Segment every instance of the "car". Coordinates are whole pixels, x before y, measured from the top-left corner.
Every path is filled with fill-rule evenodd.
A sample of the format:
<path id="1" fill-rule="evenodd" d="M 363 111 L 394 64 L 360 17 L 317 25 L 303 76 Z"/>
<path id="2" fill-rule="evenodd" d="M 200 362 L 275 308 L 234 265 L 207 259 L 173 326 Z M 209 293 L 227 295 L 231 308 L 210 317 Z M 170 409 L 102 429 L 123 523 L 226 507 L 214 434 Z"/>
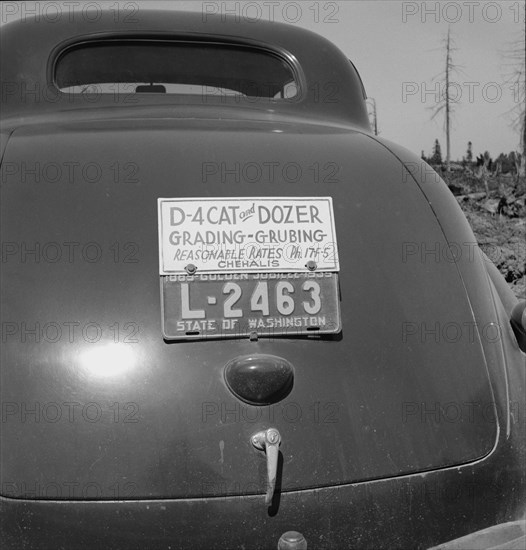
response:
<path id="1" fill-rule="evenodd" d="M 418 156 L 370 132 L 363 84 L 353 62 L 328 40 L 300 27 L 221 15 L 141 10 L 132 18 L 116 18 L 111 10 L 96 18 L 26 19 L 4 25 L 1 32 L 1 376 L 0 524 L 2 548 L 132 549 L 183 548 L 428 548 L 489 531 L 493 546 L 523 536 L 526 488 L 525 381 L 526 313 L 494 266 L 480 251 L 470 228 L 448 186 Z"/>

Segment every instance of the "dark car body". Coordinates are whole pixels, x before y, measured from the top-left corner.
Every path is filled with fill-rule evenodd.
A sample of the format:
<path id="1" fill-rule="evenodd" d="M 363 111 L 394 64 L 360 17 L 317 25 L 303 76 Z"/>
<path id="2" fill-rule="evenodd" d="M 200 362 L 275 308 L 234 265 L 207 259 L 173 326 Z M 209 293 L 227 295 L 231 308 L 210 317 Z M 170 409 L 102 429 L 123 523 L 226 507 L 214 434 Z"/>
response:
<path id="1" fill-rule="evenodd" d="M 0 531 L 1 548 L 274 548 L 285 531 L 300 531 L 311 548 L 426 548 L 497 525 L 525 518 L 525 358 L 509 320 L 516 300 L 495 268 L 479 253 L 473 234 L 447 186 L 418 156 L 371 134 L 360 77 L 345 55 L 328 41 L 308 31 L 283 25 L 181 13 L 141 11 L 134 21 L 115 21 L 110 12 L 96 21 L 16 22 L 1 28 L 1 316 L 2 328 L 0 389 L 2 401 Z M 157 202 L 159 198 L 332 197 L 338 246 L 341 331 L 330 335 L 220 338 L 174 341 L 163 337 L 159 264 Z M 247 48 L 277 57 L 292 68 L 299 92 L 289 101 L 271 95 L 252 98 L 161 93 L 69 94 L 57 89 L 57 64 L 66 50 L 95 41 L 204 43 L 219 48 Z M 278 357 L 293 365 L 293 387 L 269 404 L 250 404 L 236 397 L 225 381 L 225 365 L 244 357 Z M 281 440 L 276 487 L 270 507 L 265 504 L 267 465 L 265 454 L 250 444 L 254 433 L 270 428 L 279 429 Z M 63 82 L 82 83 L 82 75 Z"/>

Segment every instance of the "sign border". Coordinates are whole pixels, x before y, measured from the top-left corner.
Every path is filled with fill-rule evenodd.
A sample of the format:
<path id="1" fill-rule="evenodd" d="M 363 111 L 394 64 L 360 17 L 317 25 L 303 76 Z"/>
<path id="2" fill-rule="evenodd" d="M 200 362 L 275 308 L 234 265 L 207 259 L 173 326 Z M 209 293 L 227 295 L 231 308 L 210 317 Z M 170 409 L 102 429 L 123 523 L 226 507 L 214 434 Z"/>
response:
<path id="1" fill-rule="evenodd" d="M 312 197 L 290 197 L 286 196 L 274 197 L 221 197 L 193 197 L 171 198 L 162 197 L 157 199 L 157 207 L 158 215 L 157 219 L 158 229 L 159 261 L 159 276 L 165 276 L 175 274 L 187 274 L 184 269 L 178 270 L 170 270 L 164 269 L 163 243 L 163 230 L 161 219 L 162 203 L 168 201 L 188 202 L 247 201 L 277 201 L 281 200 L 290 201 L 327 201 L 329 205 L 330 220 L 329 221 L 334 239 L 335 254 L 334 267 L 331 268 L 324 266 L 318 270 L 337 273 L 340 271 L 338 247 L 335 224 L 332 196 Z M 289 268 L 282 266 L 275 268 L 265 268 L 261 267 L 249 268 L 245 267 L 239 268 L 227 268 L 223 270 L 217 269 L 201 269 L 197 265 L 199 274 L 230 273 L 274 273 L 297 272 L 310 272 L 306 266 L 301 268 L 290 266 Z"/>

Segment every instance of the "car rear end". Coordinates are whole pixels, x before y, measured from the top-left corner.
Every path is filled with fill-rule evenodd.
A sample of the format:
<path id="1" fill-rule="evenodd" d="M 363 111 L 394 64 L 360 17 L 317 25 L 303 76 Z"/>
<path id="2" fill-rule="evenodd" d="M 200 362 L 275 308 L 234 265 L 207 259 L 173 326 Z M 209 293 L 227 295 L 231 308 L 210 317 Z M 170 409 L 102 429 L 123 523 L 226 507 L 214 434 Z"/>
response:
<path id="1" fill-rule="evenodd" d="M 489 526 L 518 519 L 524 512 L 524 362 L 503 307 L 477 251 L 450 259 L 454 241 L 475 242 L 467 224 L 449 204 L 444 183 L 427 184 L 396 148 L 371 136 L 359 116 L 340 123 L 331 108 L 309 111 L 308 98 L 280 102 L 269 94 L 251 102 L 230 97 L 199 96 L 170 104 L 170 94 L 151 95 L 138 91 L 135 105 L 110 105 L 106 96 L 91 108 L 78 106 L 83 94 L 52 112 L 48 104 L 30 120 L 8 119 L 3 128 L 13 125 L 3 154 L 0 205 L 2 245 L 1 282 L 1 525 L 4 547 L 53 548 L 275 548 L 285 532 L 298 531 L 312 548 L 425 548 Z M 271 431 L 280 437 L 258 446 L 256 435 Z M 314 77 L 297 69 L 296 75 L 304 90 Z M 354 72 L 342 55 L 334 65 Z"/>

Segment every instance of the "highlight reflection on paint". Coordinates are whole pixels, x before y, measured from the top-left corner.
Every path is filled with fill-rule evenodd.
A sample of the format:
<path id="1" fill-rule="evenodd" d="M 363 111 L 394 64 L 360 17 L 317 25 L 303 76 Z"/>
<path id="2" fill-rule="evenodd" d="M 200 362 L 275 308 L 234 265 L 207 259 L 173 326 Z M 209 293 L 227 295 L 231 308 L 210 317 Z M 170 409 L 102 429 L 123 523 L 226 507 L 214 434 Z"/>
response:
<path id="1" fill-rule="evenodd" d="M 81 352 L 79 360 L 80 366 L 90 374 L 99 377 L 111 377 L 118 376 L 132 369 L 136 363 L 136 357 L 132 344 L 116 343 L 108 343 L 104 344 L 96 344 Z"/>

